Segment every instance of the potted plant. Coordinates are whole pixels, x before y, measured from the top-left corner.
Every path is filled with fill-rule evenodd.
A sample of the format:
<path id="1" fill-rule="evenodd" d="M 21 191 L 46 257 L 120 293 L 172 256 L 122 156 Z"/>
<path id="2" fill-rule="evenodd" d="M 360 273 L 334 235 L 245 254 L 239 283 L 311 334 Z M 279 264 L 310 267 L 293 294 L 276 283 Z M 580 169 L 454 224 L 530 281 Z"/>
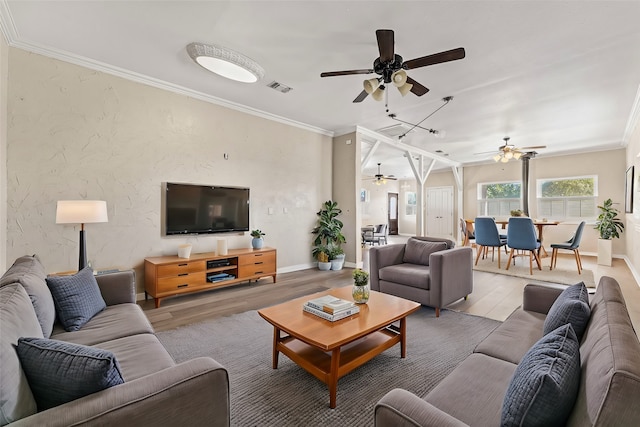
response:
<path id="1" fill-rule="evenodd" d="M 329 249 L 329 257 L 331 264 L 331 270 L 340 270 L 343 268 L 345 255 L 344 254 L 344 250 L 340 247 L 334 246 Z"/>
<path id="2" fill-rule="evenodd" d="M 519 209 L 515 209 L 510 211 L 511 216 L 515 217 L 519 217 L 523 215 L 523 211 Z"/>
<path id="3" fill-rule="evenodd" d="M 267 235 L 258 229 L 251 231 L 251 236 L 253 237 L 252 242 L 252 247 L 255 249 L 261 249 L 263 246 L 263 240 L 262 236 Z"/>
<path id="4" fill-rule="evenodd" d="M 313 242 L 314 246 L 312 253 L 318 260 L 320 264 L 322 262 L 318 256 L 319 253 L 325 253 L 329 256 L 331 248 L 340 248 L 342 243 L 346 242 L 345 236 L 342 234 L 343 222 L 337 218 L 342 211 L 336 202 L 330 200 L 323 203 L 322 208 L 316 213 L 317 217 L 317 226 L 310 232 L 316 236 Z"/>
<path id="5" fill-rule="evenodd" d="M 611 266 L 612 258 L 612 238 L 619 238 L 624 229 L 624 223 L 618 217 L 619 210 L 613 207 L 613 202 L 609 197 L 602 205 L 598 206 L 600 213 L 598 217 L 594 228 L 598 230 L 599 234 L 598 247 L 598 256 L 597 260 L 598 264 L 603 265 Z"/>
<path id="6" fill-rule="evenodd" d="M 360 304 L 368 302 L 370 294 L 369 273 L 361 269 L 355 269 L 353 272 L 354 285 L 352 291 L 352 295 L 355 302 Z"/>
<path id="7" fill-rule="evenodd" d="M 329 257 L 329 247 L 322 245 L 318 245 L 313 249 L 312 254 L 316 258 L 318 262 L 318 266 L 319 270 L 326 271 L 331 269 L 331 263 Z"/>

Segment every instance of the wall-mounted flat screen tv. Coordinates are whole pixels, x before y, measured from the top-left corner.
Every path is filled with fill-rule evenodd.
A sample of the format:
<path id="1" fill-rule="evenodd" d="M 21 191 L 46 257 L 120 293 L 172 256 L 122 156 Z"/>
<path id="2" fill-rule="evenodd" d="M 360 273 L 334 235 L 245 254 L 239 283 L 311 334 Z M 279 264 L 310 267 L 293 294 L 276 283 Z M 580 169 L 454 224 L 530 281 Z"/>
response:
<path id="1" fill-rule="evenodd" d="M 229 187 L 176 183 L 167 183 L 163 186 L 164 226 L 164 235 L 193 234 L 207 234 L 227 232 L 248 231 L 249 227 L 250 192 L 248 188 Z"/>

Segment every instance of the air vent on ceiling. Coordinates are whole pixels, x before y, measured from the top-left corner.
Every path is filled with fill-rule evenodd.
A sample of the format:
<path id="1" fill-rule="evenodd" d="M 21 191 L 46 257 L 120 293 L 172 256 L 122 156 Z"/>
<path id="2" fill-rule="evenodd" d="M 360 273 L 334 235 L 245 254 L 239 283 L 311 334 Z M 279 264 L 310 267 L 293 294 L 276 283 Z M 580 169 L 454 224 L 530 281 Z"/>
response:
<path id="1" fill-rule="evenodd" d="M 283 93 L 286 93 L 294 89 L 292 89 L 292 88 L 282 84 L 275 81 L 271 82 L 272 83 L 267 84 L 267 86 Z"/>
<path id="2" fill-rule="evenodd" d="M 406 134 L 411 128 L 404 124 L 396 124 L 384 128 L 378 129 L 377 132 L 389 137 L 393 138 L 397 138 L 401 135 Z"/>

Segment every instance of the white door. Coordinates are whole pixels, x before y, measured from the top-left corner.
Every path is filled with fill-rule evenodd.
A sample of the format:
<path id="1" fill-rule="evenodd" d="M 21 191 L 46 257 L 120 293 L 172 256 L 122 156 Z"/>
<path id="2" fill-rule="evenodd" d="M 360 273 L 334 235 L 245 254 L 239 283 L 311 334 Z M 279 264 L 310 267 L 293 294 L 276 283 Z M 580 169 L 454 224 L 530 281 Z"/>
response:
<path id="1" fill-rule="evenodd" d="M 426 235 L 435 237 L 454 238 L 453 217 L 453 187 L 430 187 L 425 191 L 427 192 L 426 209 Z"/>

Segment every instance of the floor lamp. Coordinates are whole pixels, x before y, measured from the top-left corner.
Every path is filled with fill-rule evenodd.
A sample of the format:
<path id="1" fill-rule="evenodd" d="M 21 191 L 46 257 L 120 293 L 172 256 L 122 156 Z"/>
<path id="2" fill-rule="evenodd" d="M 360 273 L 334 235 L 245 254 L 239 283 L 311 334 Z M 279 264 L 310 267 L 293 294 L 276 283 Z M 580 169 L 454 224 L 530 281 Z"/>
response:
<path id="1" fill-rule="evenodd" d="M 108 222 L 106 201 L 88 200 L 62 200 L 57 202 L 56 219 L 56 224 L 81 224 L 79 240 L 79 260 L 78 271 L 82 270 L 87 265 L 86 244 L 84 225 L 86 223 L 95 223 Z"/>

